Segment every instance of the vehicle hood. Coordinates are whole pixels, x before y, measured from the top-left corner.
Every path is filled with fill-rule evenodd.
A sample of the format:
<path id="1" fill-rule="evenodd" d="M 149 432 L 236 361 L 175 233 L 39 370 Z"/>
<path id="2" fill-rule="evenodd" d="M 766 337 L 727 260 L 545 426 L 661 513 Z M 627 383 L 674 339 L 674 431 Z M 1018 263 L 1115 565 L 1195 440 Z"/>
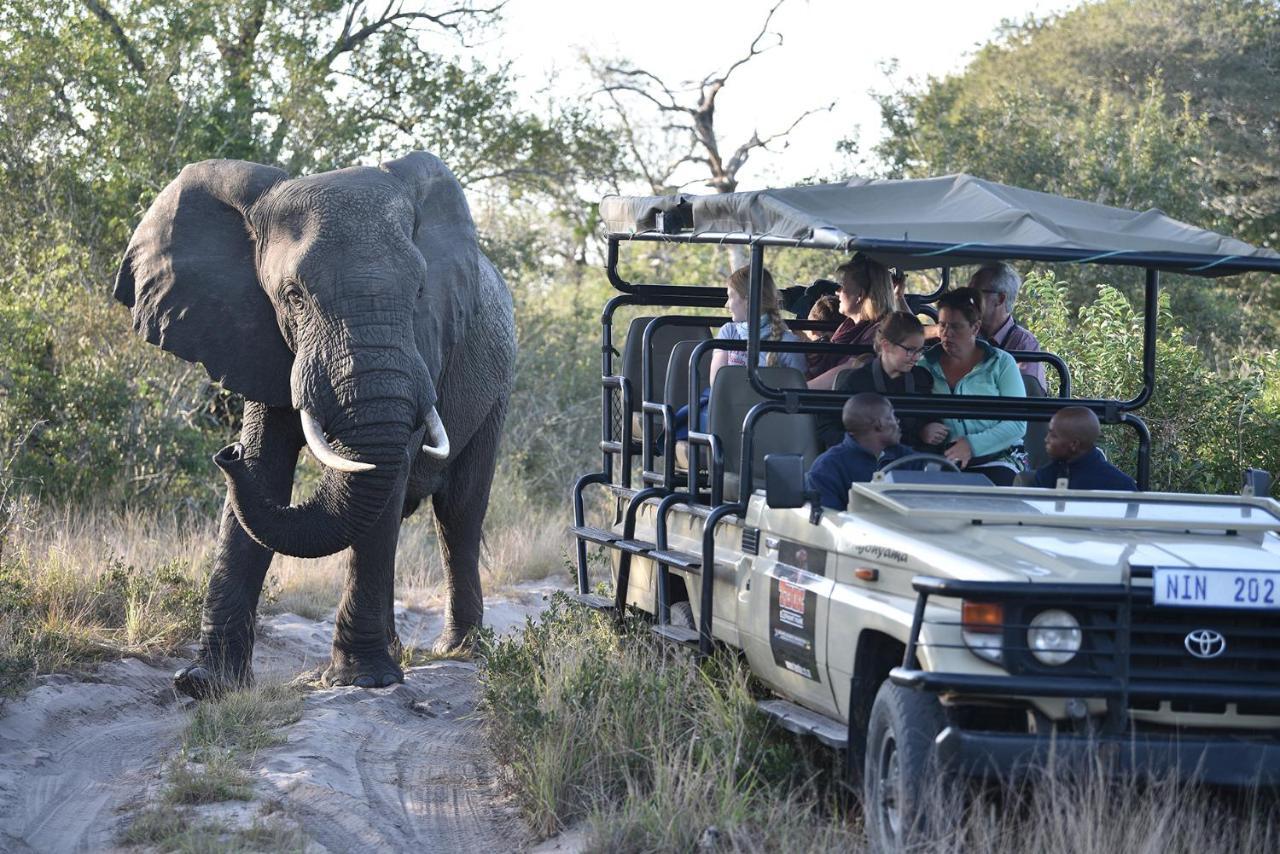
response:
<path id="1" fill-rule="evenodd" d="M 1280 571 L 1280 539 L 1273 533 L 1229 535 L 1219 532 L 1192 533 L 1130 529 L 1087 529 L 1009 524 L 963 524 L 932 532 L 872 522 L 864 517 L 855 525 L 842 526 L 841 551 L 854 558 L 908 569 L 915 574 L 989 581 L 1024 581 L 1047 583 L 1120 583 L 1126 576 L 1126 567 L 1208 567 Z"/>

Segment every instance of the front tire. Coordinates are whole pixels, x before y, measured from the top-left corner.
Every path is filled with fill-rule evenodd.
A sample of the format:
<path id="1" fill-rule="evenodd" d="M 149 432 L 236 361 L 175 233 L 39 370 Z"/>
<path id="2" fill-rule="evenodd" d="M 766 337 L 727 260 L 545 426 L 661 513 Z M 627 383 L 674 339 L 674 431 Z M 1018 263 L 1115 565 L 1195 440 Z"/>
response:
<path id="1" fill-rule="evenodd" d="M 863 781 L 863 809 L 867 835 L 873 849 L 887 852 L 900 851 L 917 846 L 928 833 L 930 800 L 937 778 L 938 767 L 934 740 L 946 723 L 942 708 L 935 696 L 899 687 L 886 680 L 879 688 L 870 713 Z"/>

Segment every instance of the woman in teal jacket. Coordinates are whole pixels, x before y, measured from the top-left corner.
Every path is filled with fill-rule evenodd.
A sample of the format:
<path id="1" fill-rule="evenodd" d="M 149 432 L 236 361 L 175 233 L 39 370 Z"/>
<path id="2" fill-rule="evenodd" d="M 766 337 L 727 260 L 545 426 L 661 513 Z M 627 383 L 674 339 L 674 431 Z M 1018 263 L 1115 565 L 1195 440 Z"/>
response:
<path id="1" fill-rule="evenodd" d="M 923 362 L 934 378 L 934 394 L 948 394 L 1025 397 L 1025 386 L 1013 356 L 977 338 L 982 314 L 982 293 L 975 289 L 966 287 L 947 292 L 938 301 L 940 343 L 926 352 Z M 967 471 L 984 474 L 996 485 L 1010 486 L 1022 466 L 1018 456 L 1026 428 L 1026 422 L 947 418 L 942 421 L 949 431 L 945 456 Z"/>

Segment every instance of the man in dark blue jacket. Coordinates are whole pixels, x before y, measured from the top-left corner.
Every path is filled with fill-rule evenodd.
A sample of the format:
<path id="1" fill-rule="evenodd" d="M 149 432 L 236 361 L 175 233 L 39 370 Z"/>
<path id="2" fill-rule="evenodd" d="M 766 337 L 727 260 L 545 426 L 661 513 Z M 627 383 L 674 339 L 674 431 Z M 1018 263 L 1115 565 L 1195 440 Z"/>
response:
<path id="1" fill-rule="evenodd" d="M 913 449 L 900 443 L 901 430 L 891 404 L 881 395 L 871 392 L 855 394 L 845 403 L 842 412 L 842 420 L 846 433 L 843 441 L 827 450 L 816 459 L 806 479 L 807 489 L 820 493 L 822 506 L 830 509 L 845 510 L 848 506 L 849 489 L 852 483 L 870 481 L 874 472 L 887 462 L 912 453 Z"/>
<path id="2" fill-rule="evenodd" d="M 1034 487 L 1055 488 L 1059 479 L 1066 479 L 1070 489 L 1089 489 L 1123 491 L 1135 491 L 1137 487 L 1134 480 L 1115 466 L 1108 462 L 1096 445 L 1101 433 L 1099 421 L 1091 410 L 1080 406 L 1069 406 L 1058 411 L 1051 419 L 1045 441 L 1045 450 L 1053 461 L 1036 471 Z"/>

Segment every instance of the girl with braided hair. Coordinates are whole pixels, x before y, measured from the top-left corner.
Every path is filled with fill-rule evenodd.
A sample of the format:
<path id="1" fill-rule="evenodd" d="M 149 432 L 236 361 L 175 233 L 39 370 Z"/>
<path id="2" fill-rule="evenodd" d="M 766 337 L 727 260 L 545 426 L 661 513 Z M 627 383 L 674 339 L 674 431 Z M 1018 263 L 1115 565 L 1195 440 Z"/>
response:
<path id="1" fill-rule="evenodd" d="M 715 338 L 723 340 L 746 340 L 748 336 L 749 289 L 749 267 L 744 266 L 735 270 L 726 280 L 727 294 L 726 306 L 733 320 L 720 328 Z M 761 314 L 757 321 L 760 326 L 761 340 L 799 341 L 788 328 L 782 315 L 778 291 L 771 275 L 767 269 L 763 271 L 760 305 Z M 805 355 L 800 353 L 761 352 L 759 365 L 793 367 L 803 372 L 806 367 Z M 720 367 L 727 365 L 746 365 L 746 351 L 716 350 L 713 354 L 710 370 L 712 381 Z"/>
<path id="2" fill-rule="evenodd" d="M 745 266 L 733 271 L 726 281 L 727 291 L 726 307 L 730 312 L 732 320 L 720 328 L 715 337 L 720 340 L 748 340 L 749 289 L 749 268 Z M 789 329 L 782 315 L 778 290 L 767 268 L 763 273 L 761 295 L 761 313 L 756 321 L 760 328 L 761 340 L 795 342 L 800 340 Z M 714 350 L 710 367 L 710 383 L 703 389 L 698 405 L 698 429 L 705 430 L 711 386 L 719 369 L 727 365 L 747 365 L 747 355 L 745 351 Z M 791 367 L 803 373 L 807 363 L 804 354 L 796 352 L 760 352 L 759 365 Z M 684 406 L 675 412 L 676 439 L 687 438 L 689 427 L 689 406 Z"/>

